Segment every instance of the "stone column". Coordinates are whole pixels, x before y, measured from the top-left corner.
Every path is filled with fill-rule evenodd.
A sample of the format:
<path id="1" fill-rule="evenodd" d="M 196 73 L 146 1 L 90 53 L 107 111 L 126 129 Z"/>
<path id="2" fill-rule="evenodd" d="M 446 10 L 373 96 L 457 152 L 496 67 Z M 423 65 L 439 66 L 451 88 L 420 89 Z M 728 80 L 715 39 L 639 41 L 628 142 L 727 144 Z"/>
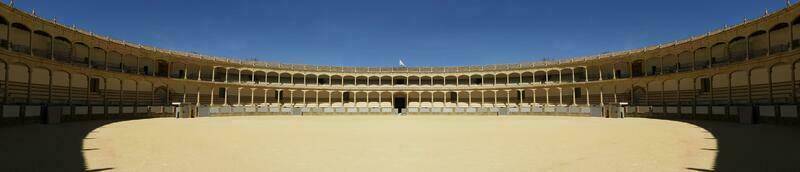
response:
<path id="1" fill-rule="evenodd" d="M 546 95 L 545 93 L 546 102 L 545 104 L 549 106 L 550 104 L 549 92 L 549 88 L 544 88 Z"/>
<path id="2" fill-rule="evenodd" d="M 254 99 L 255 89 L 257 88 L 250 88 L 251 92 L 251 100 L 250 105 L 254 105 Z"/>
<path id="3" fill-rule="evenodd" d="M 229 96 L 228 91 L 229 91 L 227 87 L 225 87 L 225 95 L 222 97 L 224 98 L 223 105 L 227 105 L 225 106 L 229 105 L 228 102 L 228 94 Z"/>
<path id="4" fill-rule="evenodd" d="M 242 88 L 240 87 L 238 88 L 237 89 L 237 105 L 241 105 L 241 92 Z"/>

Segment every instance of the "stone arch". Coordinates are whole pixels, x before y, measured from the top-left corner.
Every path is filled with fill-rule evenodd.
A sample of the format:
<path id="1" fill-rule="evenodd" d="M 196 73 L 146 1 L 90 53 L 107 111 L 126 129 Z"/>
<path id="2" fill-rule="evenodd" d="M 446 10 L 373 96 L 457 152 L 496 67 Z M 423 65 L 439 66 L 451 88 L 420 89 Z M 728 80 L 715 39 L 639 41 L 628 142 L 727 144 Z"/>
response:
<path id="1" fill-rule="evenodd" d="M 368 79 L 368 85 L 374 85 L 376 86 L 381 84 L 382 83 L 381 81 L 381 77 L 379 76 L 369 76 Z"/>
<path id="2" fill-rule="evenodd" d="M 631 62 L 631 73 L 632 77 L 639 77 L 644 76 L 644 60 L 642 59 L 638 59 Z"/>
<path id="3" fill-rule="evenodd" d="M 279 83 L 278 81 L 280 77 L 280 74 L 276 72 L 273 71 L 271 72 L 266 73 L 266 82 L 269 83 L 276 84 L 274 83 Z"/>
<path id="4" fill-rule="evenodd" d="M 746 38 L 741 36 L 739 37 L 733 38 L 728 44 L 728 51 L 730 62 L 736 62 L 745 60 L 748 56 L 748 48 L 747 50 L 748 44 Z"/>
<path id="5" fill-rule="evenodd" d="M 706 69 L 706 68 L 710 67 L 710 51 L 707 47 L 702 47 L 697 49 L 694 52 L 694 60 L 693 62 L 694 66 L 694 70 Z"/>
<path id="6" fill-rule="evenodd" d="M 522 78 L 521 81 L 521 83 L 531 84 L 534 83 L 534 76 L 533 72 L 527 71 L 520 74 Z"/>
<path id="7" fill-rule="evenodd" d="M 305 76 L 304 84 L 317 85 L 319 85 L 319 76 L 318 76 L 315 74 L 305 74 L 304 78 Z"/>
<path id="8" fill-rule="evenodd" d="M 232 68 L 228 69 L 226 69 L 227 71 L 227 77 L 222 79 L 225 80 L 229 83 L 240 82 L 240 70 L 236 68 Z"/>
<path id="9" fill-rule="evenodd" d="M 559 70 L 556 70 L 555 69 L 547 71 L 547 81 L 550 82 L 561 82 L 561 75 Z"/>
<path id="10" fill-rule="evenodd" d="M 380 84 L 383 85 L 391 85 L 393 84 L 393 80 L 391 76 L 384 76 L 380 77 Z"/>
<path id="11" fill-rule="evenodd" d="M 560 76 L 561 82 L 571 83 L 574 82 L 573 74 L 574 70 L 569 68 L 565 68 L 560 70 Z"/>
<path id="12" fill-rule="evenodd" d="M 432 85 L 444 85 L 445 83 L 445 77 L 441 76 L 434 76 L 433 75 L 431 83 L 432 82 L 431 86 Z"/>
<path id="13" fill-rule="evenodd" d="M 90 51 L 89 56 L 90 64 L 91 68 L 99 69 L 104 70 L 106 69 L 106 52 L 103 48 L 97 47 L 93 47 Z M 161 76 L 167 76 L 165 75 L 158 75 Z"/>
<path id="14" fill-rule="evenodd" d="M 791 31 L 788 23 L 780 23 L 773 26 L 769 31 L 769 39 L 770 53 L 779 53 L 789 51 L 792 38 L 791 37 Z"/>
<path id="15" fill-rule="evenodd" d="M 757 58 L 768 55 L 769 49 L 769 37 L 767 36 L 767 32 L 762 30 L 759 30 L 749 35 L 747 39 L 748 41 L 748 57 L 752 59 L 753 58 Z"/>
<path id="16" fill-rule="evenodd" d="M 61 62 L 69 62 L 71 57 L 72 47 L 72 42 L 66 38 L 62 37 L 55 37 L 53 44 L 53 57 L 57 60 Z"/>
<path id="17" fill-rule="evenodd" d="M 51 58 L 52 52 L 52 37 L 49 33 L 39 30 L 33 32 L 31 43 L 32 53 L 34 56 L 44 58 Z"/>
<path id="18" fill-rule="evenodd" d="M 458 77 L 453 75 L 449 75 L 444 78 L 444 85 L 456 85 L 457 83 L 461 84 L 459 83 L 459 79 Z"/>
<path id="19" fill-rule="evenodd" d="M 0 48 L 5 49 L 7 49 L 9 46 L 9 40 L 8 36 L 9 30 L 9 23 L 6 19 L 1 16 L 0 17 Z"/>
<path id="20" fill-rule="evenodd" d="M 27 26 L 23 24 L 19 23 L 12 23 L 10 30 L 10 44 L 12 51 L 26 54 L 30 54 L 31 49 L 31 29 Z"/>
<path id="21" fill-rule="evenodd" d="M 291 84 L 305 84 L 305 75 L 301 73 L 296 73 L 292 75 Z"/>
<path id="22" fill-rule="evenodd" d="M 712 64 L 719 64 L 728 63 L 729 61 L 729 57 L 728 53 L 727 44 L 724 42 L 719 42 L 715 44 L 714 44 L 711 49 L 711 55 L 710 60 Z"/>
<path id="23" fill-rule="evenodd" d="M 693 67 L 693 62 L 694 62 L 693 58 L 693 53 L 689 51 L 684 51 L 678 54 L 678 72 L 691 71 Z"/>

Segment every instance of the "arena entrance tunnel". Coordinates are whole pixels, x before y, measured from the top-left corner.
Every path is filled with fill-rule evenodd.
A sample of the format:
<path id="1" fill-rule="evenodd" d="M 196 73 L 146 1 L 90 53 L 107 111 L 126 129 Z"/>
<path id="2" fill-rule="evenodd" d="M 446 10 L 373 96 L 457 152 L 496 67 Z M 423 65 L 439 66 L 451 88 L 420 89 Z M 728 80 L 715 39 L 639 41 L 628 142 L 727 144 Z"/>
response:
<path id="1" fill-rule="evenodd" d="M 407 107 L 407 105 L 406 98 L 402 96 L 398 96 L 393 98 L 394 100 L 394 107 L 397 111 L 397 113 L 404 113 L 403 109 L 406 109 Z"/>

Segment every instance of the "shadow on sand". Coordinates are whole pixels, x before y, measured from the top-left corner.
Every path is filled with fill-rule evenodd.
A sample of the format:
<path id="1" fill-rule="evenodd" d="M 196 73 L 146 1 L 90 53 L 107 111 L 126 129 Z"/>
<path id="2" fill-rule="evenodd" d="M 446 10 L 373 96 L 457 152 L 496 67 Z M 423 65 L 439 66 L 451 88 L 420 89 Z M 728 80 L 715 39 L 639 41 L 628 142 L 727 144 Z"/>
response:
<path id="1" fill-rule="evenodd" d="M 689 123 L 702 128 L 715 137 L 706 139 L 716 139 L 717 143 L 717 148 L 704 148 L 703 151 L 716 151 L 717 154 L 714 165 L 714 169 L 706 169 L 687 167 L 686 170 L 699 171 L 800 171 L 800 132 L 800 128 L 793 126 L 783 126 L 771 124 L 764 124 L 748 125 L 729 122 L 707 121 L 681 120 L 676 120 L 679 121 Z"/>
<path id="2" fill-rule="evenodd" d="M 124 120 L 100 120 L 94 121 L 71 122 L 55 125 L 48 125 L 36 124 L 16 126 L 9 126 L 0 128 L 0 171 L 105 171 L 109 170 L 113 171 L 115 167 L 103 167 L 95 169 L 88 169 L 83 156 L 84 152 L 98 150 L 103 148 L 86 148 L 82 146 L 84 141 L 89 134 L 106 125 Z M 677 120 L 679 121 L 689 123 L 710 132 L 714 137 L 704 139 L 717 139 L 717 148 L 703 148 L 702 151 L 713 151 L 717 152 L 714 169 L 707 169 L 691 167 L 685 167 L 690 171 L 800 171 L 800 138 L 800 128 L 792 126 L 781 126 L 768 124 L 752 125 L 745 125 L 729 122 Z"/>
<path id="3" fill-rule="evenodd" d="M 8 126 L 0 128 L 0 171 L 96 171 L 104 171 L 113 170 L 115 167 L 108 167 L 93 169 L 87 169 L 86 163 L 82 153 L 89 151 L 97 150 L 97 148 L 84 148 L 83 143 L 85 139 L 94 139 L 86 137 L 92 132 L 96 132 L 95 130 L 111 123 L 122 121 L 123 120 L 96 120 L 90 121 L 71 122 L 54 125 L 33 124 L 13 126 Z"/>

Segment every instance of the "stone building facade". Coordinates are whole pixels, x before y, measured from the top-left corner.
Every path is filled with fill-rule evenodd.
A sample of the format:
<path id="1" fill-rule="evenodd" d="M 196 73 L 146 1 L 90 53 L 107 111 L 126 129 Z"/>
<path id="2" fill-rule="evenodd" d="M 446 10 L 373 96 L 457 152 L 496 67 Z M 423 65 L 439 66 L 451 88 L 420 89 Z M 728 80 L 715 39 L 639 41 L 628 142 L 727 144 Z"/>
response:
<path id="1" fill-rule="evenodd" d="M 792 5 L 754 20 L 675 42 L 633 50 L 547 62 L 453 67 L 351 67 L 286 64 L 246 61 L 167 50 L 129 43 L 94 34 L 39 17 L 4 4 L 0 6 L 0 93 L 2 104 L 2 120 L 39 119 L 46 106 L 63 108 L 66 118 L 90 118 L 94 116 L 119 116 L 171 112 L 169 105 L 174 102 L 199 105 L 212 113 L 286 113 L 295 109 L 307 113 L 391 113 L 399 110 L 411 113 L 492 113 L 502 111 L 512 114 L 534 114 L 538 113 L 575 114 L 588 113 L 593 106 L 626 102 L 631 104 L 627 111 L 638 114 L 731 118 L 746 111 L 771 121 L 796 121 L 798 117 L 798 64 L 800 41 L 800 6 Z"/>

